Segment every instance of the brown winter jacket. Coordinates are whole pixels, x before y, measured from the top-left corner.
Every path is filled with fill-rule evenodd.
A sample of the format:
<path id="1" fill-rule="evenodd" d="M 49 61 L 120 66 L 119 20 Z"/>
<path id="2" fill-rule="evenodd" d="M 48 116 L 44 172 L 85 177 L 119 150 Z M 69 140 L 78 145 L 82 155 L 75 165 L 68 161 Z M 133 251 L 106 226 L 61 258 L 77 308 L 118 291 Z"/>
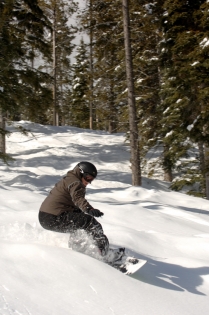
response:
<path id="1" fill-rule="evenodd" d="M 49 213 L 55 215 L 59 215 L 65 211 L 72 211 L 75 207 L 79 208 L 85 212 L 89 206 L 91 209 L 92 207 L 85 198 L 86 189 L 81 180 L 81 176 L 80 171 L 78 167 L 73 170 L 68 172 L 66 176 L 56 184 L 49 194 L 43 202 L 39 211 Z"/>

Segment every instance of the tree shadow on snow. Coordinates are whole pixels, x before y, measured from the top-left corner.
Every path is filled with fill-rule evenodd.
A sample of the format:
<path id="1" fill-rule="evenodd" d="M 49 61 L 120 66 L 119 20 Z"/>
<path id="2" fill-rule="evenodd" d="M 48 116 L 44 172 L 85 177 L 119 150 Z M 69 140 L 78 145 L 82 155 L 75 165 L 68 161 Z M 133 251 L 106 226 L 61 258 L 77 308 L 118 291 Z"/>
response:
<path id="1" fill-rule="evenodd" d="M 209 211 L 205 210 L 200 210 L 202 209 L 188 207 L 182 206 L 169 205 L 158 203 L 155 201 L 154 200 L 152 205 L 152 200 L 148 200 L 150 201 L 144 201 L 140 202 L 143 208 L 146 208 L 150 210 L 161 210 L 163 208 L 164 210 L 167 206 L 167 208 L 171 208 L 179 210 L 182 210 L 194 213 L 200 214 L 209 215 Z M 149 202 L 151 204 L 143 206 L 143 203 L 147 204 L 145 203 Z"/>
<path id="2" fill-rule="evenodd" d="M 203 280 L 201 276 L 209 275 L 209 266 L 206 266 L 194 268 L 184 267 L 180 265 L 168 263 L 156 260 L 147 257 L 133 252 L 128 250 L 129 255 L 133 255 L 134 257 L 147 260 L 146 264 L 134 274 L 131 277 L 142 282 L 170 290 L 179 291 L 183 292 L 187 291 L 194 294 L 201 295 L 205 296 L 206 294 L 198 290 L 198 287 L 203 284 Z"/>

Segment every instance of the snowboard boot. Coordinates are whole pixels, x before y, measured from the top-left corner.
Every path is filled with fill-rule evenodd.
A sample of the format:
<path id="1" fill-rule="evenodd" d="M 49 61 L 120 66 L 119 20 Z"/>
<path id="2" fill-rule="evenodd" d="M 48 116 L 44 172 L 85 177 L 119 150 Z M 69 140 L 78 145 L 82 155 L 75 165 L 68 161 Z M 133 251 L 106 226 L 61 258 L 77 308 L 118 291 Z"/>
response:
<path id="1" fill-rule="evenodd" d="M 108 252 L 104 258 L 104 261 L 109 264 L 115 265 L 116 264 L 121 264 L 123 260 L 123 257 L 125 257 L 125 248 L 119 248 L 115 249 L 109 248 Z"/>

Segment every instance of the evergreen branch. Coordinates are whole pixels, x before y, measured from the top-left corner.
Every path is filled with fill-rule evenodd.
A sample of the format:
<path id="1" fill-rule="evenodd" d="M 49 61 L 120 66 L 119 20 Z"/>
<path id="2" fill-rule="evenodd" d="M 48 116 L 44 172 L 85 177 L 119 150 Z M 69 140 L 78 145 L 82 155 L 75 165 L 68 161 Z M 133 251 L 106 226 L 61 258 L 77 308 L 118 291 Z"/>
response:
<path id="1" fill-rule="evenodd" d="M 4 154 L 0 152 L 0 158 L 5 164 L 9 165 L 9 162 L 16 160 L 9 155 L 5 153 L 6 154 Z"/>

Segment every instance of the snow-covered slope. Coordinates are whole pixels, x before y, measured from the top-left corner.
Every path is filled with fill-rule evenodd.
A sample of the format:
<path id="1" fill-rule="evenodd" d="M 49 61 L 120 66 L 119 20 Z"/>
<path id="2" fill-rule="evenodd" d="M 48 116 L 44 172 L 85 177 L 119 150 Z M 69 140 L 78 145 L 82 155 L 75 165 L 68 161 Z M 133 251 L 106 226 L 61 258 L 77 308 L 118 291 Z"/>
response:
<path id="1" fill-rule="evenodd" d="M 205 315 L 209 313 L 209 201 L 170 191 L 165 182 L 143 178 L 143 187 L 132 187 L 128 148 L 123 144 L 124 138 L 122 134 L 111 135 L 104 132 L 84 130 L 78 128 L 43 126 L 26 122 L 19 122 L 21 126 L 29 128 L 33 134 L 27 137 L 14 132 L 7 141 L 7 151 L 16 159 L 8 166 L 0 163 L 0 173 L 1 177 L 0 192 L 0 314 L 5 315 L 17 314 L 26 315 L 106 315 L 110 314 L 121 315 Z M 40 226 L 37 218 L 40 205 L 51 188 L 66 172 L 82 159 L 93 162 L 98 168 L 99 176 L 87 189 L 87 198 L 92 205 L 104 212 L 104 217 L 99 219 L 112 246 L 125 246 L 128 252 L 140 258 L 147 259 L 148 263 L 133 276 L 126 276 L 109 266 L 92 258 L 73 251 L 67 248 L 68 235 L 43 230 Z"/>

